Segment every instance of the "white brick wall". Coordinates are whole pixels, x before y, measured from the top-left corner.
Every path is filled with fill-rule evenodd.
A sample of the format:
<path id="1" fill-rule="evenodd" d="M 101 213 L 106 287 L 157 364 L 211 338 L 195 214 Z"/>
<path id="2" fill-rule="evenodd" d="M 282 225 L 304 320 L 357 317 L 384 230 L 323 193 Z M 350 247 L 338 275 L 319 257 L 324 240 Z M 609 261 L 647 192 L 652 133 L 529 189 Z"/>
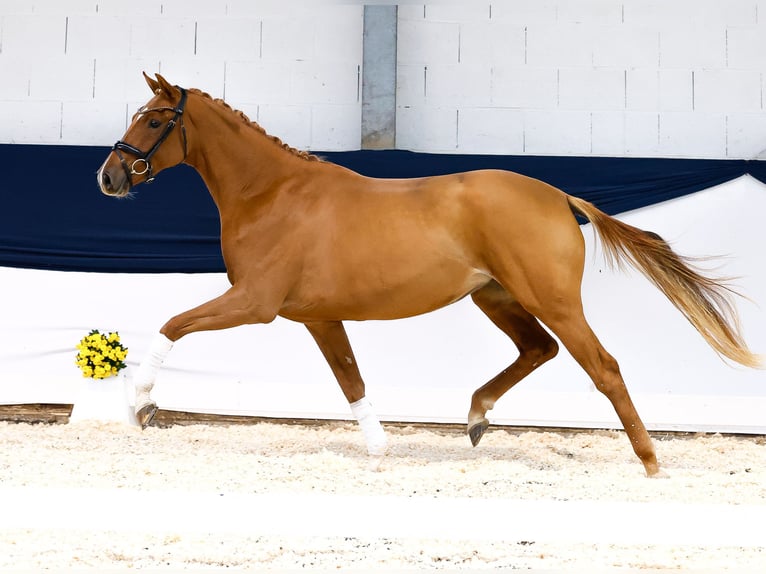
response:
<path id="1" fill-rule="evenodd" d="M 743 158 L 758 157 L 766 147 L 766 0 L 510 0 L 451 6 L 408 6 L 399 8 L 398 101 L 397 145 L 423 151 L 576 155 Z M 453 124 L 429 127 L 436 119 Z M 467 63 L 474 69 L 469 73 L 462 68 Z"/>
<path id="2" fill-rule="evenodd" d="M 438 2 L 399 5 L 397 93 L 397 147 L 442 152 L 687 157 L 756 157 L 766 148 L 766 0 L 486 0 L 474 2 Z M 255 0 L 131 0 L 0 0 L 0 142 L 50 143 L 108 145 L 120 136 L 131 113 L 149 96 L 140 73 L 160 71 L 172 81 L 222 97 L 292 145 L 312 149 L 357 149 L 360 144 L 362 33 L 362 6 L 351 2 L 303 2 Z"/>
<path id="3" fill-rule="evenodd" d="M 224 97 L 255 120 L 262 117 L 269 131 L 296 147 L 326 150 L 357 149 L 360 143 L 361 94 L 359 86 L 362 57 L 362 5 L 347 4 L 271 2 L 263 0 L 161 0 L 0 0 L 0 143 L 56 143 L 84 145 L 110 145 L 123 134 L 128 118 L 150 95 L 140 72 L 160 72 L 176 84 L 203 89 L 216 97 Z"/>

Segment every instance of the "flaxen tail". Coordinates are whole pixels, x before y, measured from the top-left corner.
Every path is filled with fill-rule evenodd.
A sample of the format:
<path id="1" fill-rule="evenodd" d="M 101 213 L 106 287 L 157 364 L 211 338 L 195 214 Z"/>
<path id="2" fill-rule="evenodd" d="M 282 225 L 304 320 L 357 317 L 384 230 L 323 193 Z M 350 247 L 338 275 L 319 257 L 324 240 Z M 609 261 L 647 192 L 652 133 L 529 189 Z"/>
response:
<path id="1" fill-rule="evenodd" d="M 741 334 L 738 316 L 731 296 L 736 293 L 726 284 L 726 280 L 711 278 L 704 275 L 690 264 L 690 260 L 676 254 L 664 240 L 655 234 L 638 229 L 609 216 L 590 203 L 576 197 L 568 196 L 568 201 L 571 209 L 591 222 L 602 241 L 608 264 L 620 267 L 627 261 L 638 269 L 667 296 L 699 332 L 713 349 L 722 356 L 742 365 L 755 368 L 761 366 L 763 358 L 749 350 Z"/>

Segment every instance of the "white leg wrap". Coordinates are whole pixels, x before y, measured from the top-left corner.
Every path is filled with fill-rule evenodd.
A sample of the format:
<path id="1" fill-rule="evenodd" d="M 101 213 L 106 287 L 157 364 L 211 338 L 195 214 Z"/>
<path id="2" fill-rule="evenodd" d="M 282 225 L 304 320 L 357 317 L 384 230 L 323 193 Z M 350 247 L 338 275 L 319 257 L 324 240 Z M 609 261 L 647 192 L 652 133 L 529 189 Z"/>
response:
<path id="1" fill-rule="evenodd" d="M 383 456 L 387 448 L 387 437 L 377 417 L 373 411 L 372 406 L 367 398 L 363 397 L 362 399 L 350 404 L 352 413 L 357 420 L 363 432 L 366 442 L 369 454 L 375 456 Z"/>
<path id="2" fill-rule="evenodd" d="M 133 378 L 133 383 L 136 393 L 136 409 L 151 402 L 149 394 L 154 385 L 157 374 L 165 358 L 173 346 L 173 342 L 160 332 L 154 338 L 148 352 L 143 359 Z"/>

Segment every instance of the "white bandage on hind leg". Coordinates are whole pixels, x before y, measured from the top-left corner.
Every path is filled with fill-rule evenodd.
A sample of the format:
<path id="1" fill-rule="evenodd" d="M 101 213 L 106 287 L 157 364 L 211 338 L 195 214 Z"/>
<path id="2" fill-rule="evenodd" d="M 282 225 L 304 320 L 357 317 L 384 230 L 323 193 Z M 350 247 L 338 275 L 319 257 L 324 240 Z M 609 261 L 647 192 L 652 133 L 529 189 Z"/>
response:
<path id="1" fill-rule="evenodd" d="M 172 348 L 173 342 L 162 333 L 158 333 L 154 338 L 148 351 L 141 363 L 134 376 L 133 383 L 136 391 L 137 397 L 142 396 L 144 400 L 140 402 L 145 403 L 149 401 L 149 393 L 153 387 L 157 373 L 167 355 Z M 137 402 L 138 407 L 142 405 Z"/>
<path id="2" fill-rule="evenodd" d="M 368 453 L 374 456 L 381 456 L 385 454 L 387 447 L 387 437 L 376 415 L 372 410 L 372 406 L 367 398 L 363 397 L 362 399 L 350 404 L 352 413 L 357 420 L 362 430 L 367 445 Z"/>

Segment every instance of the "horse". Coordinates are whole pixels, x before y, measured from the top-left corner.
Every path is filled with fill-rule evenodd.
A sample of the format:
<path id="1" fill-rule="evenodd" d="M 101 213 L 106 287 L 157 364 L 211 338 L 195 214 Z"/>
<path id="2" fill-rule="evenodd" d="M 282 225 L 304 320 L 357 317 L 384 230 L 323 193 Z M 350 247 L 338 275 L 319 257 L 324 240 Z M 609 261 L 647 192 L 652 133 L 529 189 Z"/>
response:
<path id="1" fill-rule="evenodd" d="M 607 261 L 616 266 L 628 264 L 638 269 L 670 299 L 720 357 L 750 367 L 759 367 L 762 358 L 747 349 L 739 324 L 728 280 L 710 277 L 656 234 L 633 227 L 544 182 L 509 171 L 485 170 L 411 179 L 370 178 L 287 145 L 228 104 L 200 90 L 177 87 L 160 75 L 143 75 L 153 95 L 136 113 L 122 139 L 116 142 L 96 175 L 101 192 L 111 197 L 129 197 L 138 183 L 151 182 L 160 171 L 185 162 L 200 174 L 219 211 L 221 248 L 230 288 L 217 297 L 169 319 L 156 334 L 134 377 L 136 419 L 145 428 L 158 409 L 149 395 L 160 367 L 175 342 L 190 333 L 270 322 L 279 316 L 304 324 L 327 361 L 361 429 L 371 461 L 380 460 L 387 450 L 387 437 L 369 399 L 342 321 L 399 319 L 430 312 L 468 296 L 515 345 L 519 354 L 511 364 L 471 395 L 466 432 L 475 447 L 489 426 L 487 413 L 503 395 L 526 376 L 558 354 L 560 341 L 611 403 L 648 477 L 663 477 L 653 443 L 631 399 L 615 358 L 607 352 L 585 319 L 580 292 L 586 247 L 577 217 L 588 219 L 603 243 Z"/>

